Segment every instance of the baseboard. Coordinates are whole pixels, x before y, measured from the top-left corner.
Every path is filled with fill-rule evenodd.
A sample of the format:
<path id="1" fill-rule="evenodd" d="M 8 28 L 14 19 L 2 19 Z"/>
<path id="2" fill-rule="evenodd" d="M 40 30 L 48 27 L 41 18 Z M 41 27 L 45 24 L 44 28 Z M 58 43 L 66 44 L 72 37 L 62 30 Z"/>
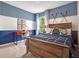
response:
<path id="1" fill-rule="evenodd" d="M 12 43 L 8 43 L 0 45 L 0 48 L 8 46 L 14 45 L 14 42 L 10 42 Z"/>

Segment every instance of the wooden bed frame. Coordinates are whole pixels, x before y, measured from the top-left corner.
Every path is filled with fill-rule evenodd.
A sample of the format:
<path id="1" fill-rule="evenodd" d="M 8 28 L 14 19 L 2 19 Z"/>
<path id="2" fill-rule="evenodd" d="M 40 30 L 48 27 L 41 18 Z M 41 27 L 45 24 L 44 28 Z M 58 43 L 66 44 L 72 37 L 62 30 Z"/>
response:
<path id="1" fill-rule="evenodd" d="M 31 52 L 34 56 L 38 57 L 51 58 L 69 58 L 70 54 L 69 56 L 69 46 L 65 45 L 61 45 L 56 43 L 48 42 L 43 40 L 37 39 L 29 38 L 27 39 L 25 44 L 27 48 L 26 47 L 27 52 L 25 53 Z M 55 28 L 55 27 L 67 29 L 70 28 L 72 28 L 72 24 L 70 23 L 62 23 L 58 24 L 49 24 L 49 28 Z"/>

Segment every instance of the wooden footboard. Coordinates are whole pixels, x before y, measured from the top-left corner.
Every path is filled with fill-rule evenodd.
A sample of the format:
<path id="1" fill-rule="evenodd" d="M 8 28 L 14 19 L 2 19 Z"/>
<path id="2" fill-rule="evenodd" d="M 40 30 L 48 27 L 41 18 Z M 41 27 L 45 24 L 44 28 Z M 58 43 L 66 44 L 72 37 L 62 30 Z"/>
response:
<path id="1" fill-rule="evenodd" d="M 28 38 L 26 42 L 27 52 L 27 54 L 29 50 L 34 56 L 40 57 L 51 58 L 68 58 L 69 56 L 69 47 L 59 45 L 55 44 L 53 44 L 46 42 L 34 39 L 30 38 Z"/>

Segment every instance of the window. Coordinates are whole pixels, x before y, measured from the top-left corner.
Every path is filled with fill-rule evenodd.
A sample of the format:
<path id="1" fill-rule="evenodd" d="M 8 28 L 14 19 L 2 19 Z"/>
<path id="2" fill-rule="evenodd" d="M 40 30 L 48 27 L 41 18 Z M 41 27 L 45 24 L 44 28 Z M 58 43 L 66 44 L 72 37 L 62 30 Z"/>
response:
<path id="1" fill-rule="evenodd" d="M 45 19 L 42 15 L 42 17 L 40 17 L 40 31 L 41 33 L 45 33 L 46 32 L 45 29 Z"/>
<path id="2" fill-rule="evenodd" d="M 17 19 L 17 30 L 25 30 L 26 28 L 26 20 L 21 19 Z"/>

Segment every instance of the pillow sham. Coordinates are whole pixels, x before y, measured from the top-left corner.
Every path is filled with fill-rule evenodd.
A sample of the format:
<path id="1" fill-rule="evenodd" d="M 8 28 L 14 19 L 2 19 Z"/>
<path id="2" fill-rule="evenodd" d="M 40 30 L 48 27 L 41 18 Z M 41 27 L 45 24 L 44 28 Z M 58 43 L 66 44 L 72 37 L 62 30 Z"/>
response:
<path id="1" fill-rule="evenodd" d="M 60 35 L 71 35 L 71 29 L 60 29 Z"/>
<path id="2" fill-rule="evenodd" d="M 59 35 L 60 33 L 59 29 L 53 29 L 52 34 L 55 34 Z"/>
<path id="3" fill-rule="evenodd" d="M 60 29 L 60 35 L 67 35 L 67 30 L 65 29 Z"/>
<path id="4" fill-rule="evenodd" d="M 48 28 L 46 32 L 47 33 L 52 34 L 52 30 L 54 29 Z"/>

